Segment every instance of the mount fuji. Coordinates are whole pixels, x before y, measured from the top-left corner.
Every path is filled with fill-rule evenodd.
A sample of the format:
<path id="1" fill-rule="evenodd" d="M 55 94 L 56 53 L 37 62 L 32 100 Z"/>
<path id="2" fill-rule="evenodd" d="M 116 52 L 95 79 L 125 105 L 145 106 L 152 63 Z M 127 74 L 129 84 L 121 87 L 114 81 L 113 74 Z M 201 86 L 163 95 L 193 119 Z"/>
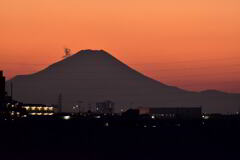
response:
<path id="1" fill-rule="evenodd" d="M 29 75 L 19 75 L 8 81 L 6 85 L 8 93 L 10 93 L 10 82 L 13 82 L 14 90 L 13 99 L 26 103 L 49 104 L 58 104 L 58 95 L 61 94 L 62 96 L 63 111 L 68 112 L 72 112 L 72 106 L 81 101 L 83 102 L 82 106 L 86 109 L 89 104 L 94 104 L 106 100 L 112 100 L 115 104 L 116 113 L 120 110 L 122 106 L 127 106 L 133 108 L 141 106 L 150 107 L 198 107 L 202 106 L 203 112 L 216 113 L 230 113 L 237 112 L 240 105 L 240 94 L 233 94 L 210 90 L 201 92 L 194 92 L 181 89 L 177 87 L 167 85 L 146 76 L 136 71 L 109 54 L 105 51 L 101 50 L 83 50 L 63 60 L 51 65 L 45 69 L 36 73 Z"/>

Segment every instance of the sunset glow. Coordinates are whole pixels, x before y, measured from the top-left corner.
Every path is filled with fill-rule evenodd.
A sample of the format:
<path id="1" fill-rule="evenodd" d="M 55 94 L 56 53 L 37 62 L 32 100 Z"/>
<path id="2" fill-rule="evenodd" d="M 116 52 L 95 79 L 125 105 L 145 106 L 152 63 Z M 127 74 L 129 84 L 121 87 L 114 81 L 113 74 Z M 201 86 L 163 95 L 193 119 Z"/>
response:
<path id="1" fill-rule="evenodd" d="M 155 79 L 167 84 L 176 86 L 190 90 L 195 90 L 216 89 L 231 92 L 240 92 L 240 1 L 234 0 L 116 0 L 23 0 L 0 0 L 0 17 L 1 21 L 0 32 L 0 70 L 4 70 L 5 74 L 8 79 L 20 74 L 29 74 L 43 69 L 54 62 L 62 60 L 64 53 L 64 47 L 71 48 L 74 53 L 83 49 L 103 49 L 133 68 Z"/>

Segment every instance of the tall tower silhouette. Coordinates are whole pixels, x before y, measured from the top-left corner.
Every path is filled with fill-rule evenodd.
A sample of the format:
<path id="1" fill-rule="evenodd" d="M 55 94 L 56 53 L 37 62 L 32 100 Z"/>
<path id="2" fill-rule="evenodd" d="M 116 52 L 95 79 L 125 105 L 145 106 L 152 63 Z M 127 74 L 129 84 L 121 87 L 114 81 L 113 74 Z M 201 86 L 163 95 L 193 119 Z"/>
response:
<path id="1" fill-rule="evenodd" d="M 6 93 L 5 90 L 5 77 L 3 75 L 3 71 L 0 71 L 0 99 L 4 99 Z"/>
<path id="2" fill-rule="evenodd" d="M 62 94 L 60 93 L 58 97 L 58 105 L 59 111 L 61 114 L 62 110 Z"/>

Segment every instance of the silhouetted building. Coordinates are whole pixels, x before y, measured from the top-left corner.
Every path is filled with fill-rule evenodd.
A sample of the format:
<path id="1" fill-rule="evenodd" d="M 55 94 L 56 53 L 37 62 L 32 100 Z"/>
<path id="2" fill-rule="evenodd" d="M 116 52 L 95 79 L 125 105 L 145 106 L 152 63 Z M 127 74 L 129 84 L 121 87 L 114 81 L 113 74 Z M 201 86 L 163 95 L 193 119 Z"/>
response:
<path id="1" fill-rule="evenodd" d="M 124 117 L 131 118 L 135 118 L 139 116 L 139 110 L 137 109 L 131 109 L 127 110 L 127 111 L 122 113 L 123 118 Z"/>
<path id="2" fill-rule="evenodd" d="M 112 114 L 113 112 L 114 106 L 114 102 L 107 100 L 109 101 L 99 102 L 101 103 L 96 103 L 96 112 L 100 114 Z"/>
<path id="3" fill-rule="evenodd" d="M 25 109 L 21 107 L 19 102 L 13 100 L 11 96 L 6 96 L 8 95 L 7 94 L 5 90 L 5 77 L 3 75 L 3 71 L 0 71 L 0 116 L 1 120 L 2 118 L 6 120 L 7 119 L 11 119 L 13 120 L 19 118 L 26 117 L 27 114 L 26 109 Z M 11 85 L 11 95 L 12 95 L 13 90 L 12 87 L 12 83 Z"/>
<path id="4" fill-rule="evenodd" d="M 140 107 L 139 110 L 139 115 L 148 114 L 152 116 L 157 118 L 168 119 L 178 118 L 183 119 L 200 119 L 202 116 L 202 111 L 201 107 L 195 107 L 189 108 L 185 107 L 173 108 L 152 108 Z"/>
<path id="5" fill-rule="evenodd" d="M 3 71 L 0 71 L 0 100 L 3 101 L 5 97 L 6 94 L 5 89 L 5 77 L 3 75 Z"/>
<path id="6" fill-rule="evenodd" d="M 5 89 L 5 77 L 3 75 L 3 71 L 0 71 L 0 117 L 1 115 L 0 119 L 1 118 L 5 117 L 8 113 L 6 106 L 6 101 L 7 99 Z"/>

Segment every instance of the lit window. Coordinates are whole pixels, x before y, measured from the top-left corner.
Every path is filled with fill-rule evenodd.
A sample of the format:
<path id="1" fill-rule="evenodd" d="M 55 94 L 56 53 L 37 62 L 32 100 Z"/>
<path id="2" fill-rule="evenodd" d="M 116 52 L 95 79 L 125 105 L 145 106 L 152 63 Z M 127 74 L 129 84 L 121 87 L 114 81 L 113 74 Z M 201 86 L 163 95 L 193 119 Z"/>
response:
<path id="1" fill-rule="evenodd" d="M 44 107 L 44 110 L 47 111 L 48 109 L 48 107 Z"/>
<path id="2" fill-rule="evenodd" d="M 49 115 L 53 115 L 53 113 L 49 113 Z"/>
<path id="3" fill-rule="evenodd" d="M 36 107 L 31 107 L 31 110 L 36 110 Z"/>
<path id="4" fill-rule="evenodd" d="M 36 115 L 36 113 L 31 113 L 31 115 Z"/>
<path id="5" fill-rule="evenodd" d="M 28 106 L 24 107 L 26 110 L 29 110 L 30 108 L 31 107 Z"/>
<path id="6" fill-rule="evenodd" d="M 42 113 L 37 113 L 37 115 L 42 115 Z"/>
<path id="7" fill-rule="evenodd" d="M 53 108 L 54 107 L 49 107 L 49 111 L 50 109 L 52 112 Z"/>
<path id="8" fill-rule="evenodd" d="M 39 111 L 42 110 L 42 107 L 37 107 L 37 108 Z"/>

